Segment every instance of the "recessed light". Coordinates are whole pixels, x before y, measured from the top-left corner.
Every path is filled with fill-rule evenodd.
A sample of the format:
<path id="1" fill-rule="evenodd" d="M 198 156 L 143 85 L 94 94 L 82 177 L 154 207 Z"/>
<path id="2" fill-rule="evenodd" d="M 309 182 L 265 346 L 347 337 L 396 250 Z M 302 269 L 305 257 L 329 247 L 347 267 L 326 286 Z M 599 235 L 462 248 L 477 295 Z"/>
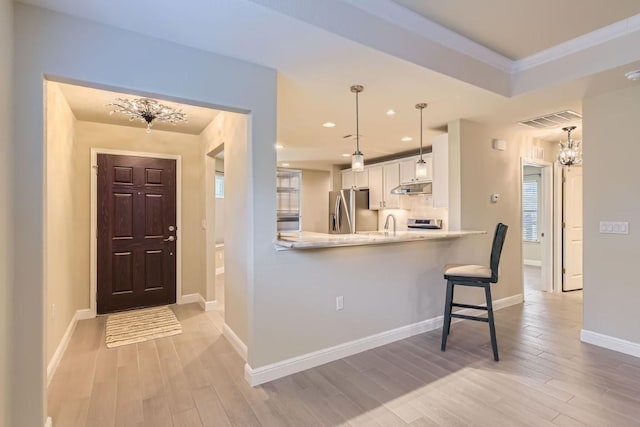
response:
<path id="1" fill-rule="evenodd" d="M 281 166 L 285 167 L 289 167 L 291 165 L 288 163 L 282 163 Z"/>
<path id="2" fill-rule="evenodd" d="M 386 112 L 386 115 L 391 116 L 395 115 L 396 113 L 396 111 L 392 109 L 388 109 Z"/>
<path id="3" fill-rule="evenodd" d="M 328 121 L 330 122 L 326 122 L 322 124 L 323 127 L 328 128 L 332 128 L 336 126 L 336 124 L 332 122 Z"/>
<path id="4" fill-rule="evenodd" d="M 628 72 L 625 75 L 627 79 L 631 80 L 632 81 L 640 80 L 640 70 L 636 70 Z"/>
<path id="5" fill-rule="evenodd" d="M 275 148 L 278 150 L 280 150 L 284 148 L 285 147 L 281 144 L 275 144 Z"/>
<path id="6" fill-rule="evenodd" d="M 406 142 L 412 141 L 413 139 L 413 138 L 409 136 L 405 136 L 401 138 L 401 141 Z"/>
<path id="7" fill-rule="evenodd" d="M 351 156 L 352 155 L 348 153 L 344 153 L 342 154 L 341 155 L 341 156 L 346 158 Z"/>

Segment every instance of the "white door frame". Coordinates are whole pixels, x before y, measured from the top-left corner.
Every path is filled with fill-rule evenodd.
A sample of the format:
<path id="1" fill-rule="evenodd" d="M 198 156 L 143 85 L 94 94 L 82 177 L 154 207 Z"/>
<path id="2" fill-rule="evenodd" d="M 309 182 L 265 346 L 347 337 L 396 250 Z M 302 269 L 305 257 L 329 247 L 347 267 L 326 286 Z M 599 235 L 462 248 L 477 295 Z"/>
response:
<path id="1" fill-rule="evenodd" d="M 554 225 L 555 221 L 554 212 L 555 205 L 554 200 L 554 172 L 553 163 L 542 160 L 522 157 L 520 171 L 520 221 L 521 225 L 523 221 L 522 196 L 522 189 L 524 178 L 524 166 L 532 166 L 541 168 L 541 186 L 542 194 L 540 206 L 543 232 L 546 232 L 544 240 L 541 240 L 541 276 L 542 290 L 553 293 L 556 288 L 556 275 L 557 265 L 554 261 L 555 250 L 554 245 L 556 233 Z M 524 282 L 524 268 L 523 270 L 523 284 Z M 519 236 L 521 240 L 523 236 Z"/>
<path id="2" fill-rule="evenodd" d="M 181 196 L 181 190 L 182 170 L 181 166 L 182 156 L 178 155 L 155 153 L 129 151 L 101 148 L 91 148 L 91 194 L 90 249 L 90 309 L 93 317 L 97 316 L 97 200 L 97 155 L 102 154 L 146 157 L 176 160 L 176 246 L 176 302 L 180 305 L 182 298 L 182 292 L 181 273 L 182 265 L 181 254 L 182 231 L 181 214 L 182 209 Z"/>

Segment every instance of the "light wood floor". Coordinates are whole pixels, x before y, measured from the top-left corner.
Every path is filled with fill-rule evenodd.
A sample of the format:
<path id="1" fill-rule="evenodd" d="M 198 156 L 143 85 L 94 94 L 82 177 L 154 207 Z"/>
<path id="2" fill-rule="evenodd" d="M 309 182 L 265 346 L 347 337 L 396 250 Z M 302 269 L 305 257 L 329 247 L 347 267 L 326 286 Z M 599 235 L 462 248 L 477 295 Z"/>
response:
<path id="1" fill-rule="evenodd" d="M 534 291 L 526 293 L 526 303 L 497 311 L 496 316 L 501 362 L 492 361 L 487 324 L 465 321 L 454 324 L 446 353 L 439 352 L 440 332 L 434 331 L 369 351 L 251 389 L 243 380 L 243 363 L 220 332 L 220 317 L 215 313 L 204 313 L 195 305 L 173 307 L 185 330 L 182 335 L 109 350 L 104 345 L 104 318 L 81 321 L 49 389 L 49 412 L 56 426 L 302 426 L 327 425 L 380 426 L 410 425 L 415 426 L 546 426 L 623 426 L 640 425 L 640 359 L 580 343 L 581 311 L 581 293 L 554 295 Z"/>

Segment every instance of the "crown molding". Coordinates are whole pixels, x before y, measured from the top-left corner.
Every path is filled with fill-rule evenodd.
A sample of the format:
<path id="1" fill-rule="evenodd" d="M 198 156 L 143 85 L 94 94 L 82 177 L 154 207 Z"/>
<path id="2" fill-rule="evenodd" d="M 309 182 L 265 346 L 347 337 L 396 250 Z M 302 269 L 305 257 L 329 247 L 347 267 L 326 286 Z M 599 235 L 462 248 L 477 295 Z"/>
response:
<path id="1" fill-rule="evenodd" d="M 446 47 L 468 56 L 507 73 L 511 73 L 514 61 L 477 42 L 443 26 L 394 2 L 390 0 L 342 0 L 344 2 L 413 33 Z"/>
<path id="2" fill-rule="evenodd" d="M 640 30 L 640 13 L 633 16 L 593 31 L 562 43 L 519 60 L 513 62 L 512 74 L 528 70 L 536 67 L 594 47 L 605 43 L 631 34 Z"/>

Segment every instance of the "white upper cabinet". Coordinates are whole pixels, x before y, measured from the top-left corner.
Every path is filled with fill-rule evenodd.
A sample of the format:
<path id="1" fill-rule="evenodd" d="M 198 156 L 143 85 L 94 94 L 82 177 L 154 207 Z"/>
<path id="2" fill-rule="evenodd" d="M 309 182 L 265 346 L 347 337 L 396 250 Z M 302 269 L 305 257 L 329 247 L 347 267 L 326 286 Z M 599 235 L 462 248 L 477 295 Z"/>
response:
<path id="1" fill-rule="evenodd" d="M 368 168 L 361 172 L 354 172 L 350 169 L 341 171 L 342 179 L 342 189 L 361 188 L 369 188 L 369 173 Z"/>
<path id="2" fill-rule="evenodd" d="M 417 182 L 433 181 L 433 159 L 431 153 L 427 154 L 423 154 L 423 160 L 425 161 L 427 168 L 427 176 L 422 179 L 417 179 L 415 175 L 415 170 L 416 162 L 419 158 L 419 156 L 412 157 L 407 159 L 400 160 L 400 182 L 403 184 L 409 184 Z"/>
<path id="3" fill-rule="evenodd" d="M 400 208 L 400 200 L 399 195 L 391 194 L 391 190 L 399 185 L 399 163 L 395 162 L 381 165 L 377 165 L 369 167 L 369 208 L 372 210 Z"/>
<path id="4" fill-rule="evenodd" d="M 349 169 L 350 170 L 345 170 L 341 172 L 342 178 L 342 184 L 341 189 L 349 189 L 353 188 L 355 184 L 353 171 Z"/>

